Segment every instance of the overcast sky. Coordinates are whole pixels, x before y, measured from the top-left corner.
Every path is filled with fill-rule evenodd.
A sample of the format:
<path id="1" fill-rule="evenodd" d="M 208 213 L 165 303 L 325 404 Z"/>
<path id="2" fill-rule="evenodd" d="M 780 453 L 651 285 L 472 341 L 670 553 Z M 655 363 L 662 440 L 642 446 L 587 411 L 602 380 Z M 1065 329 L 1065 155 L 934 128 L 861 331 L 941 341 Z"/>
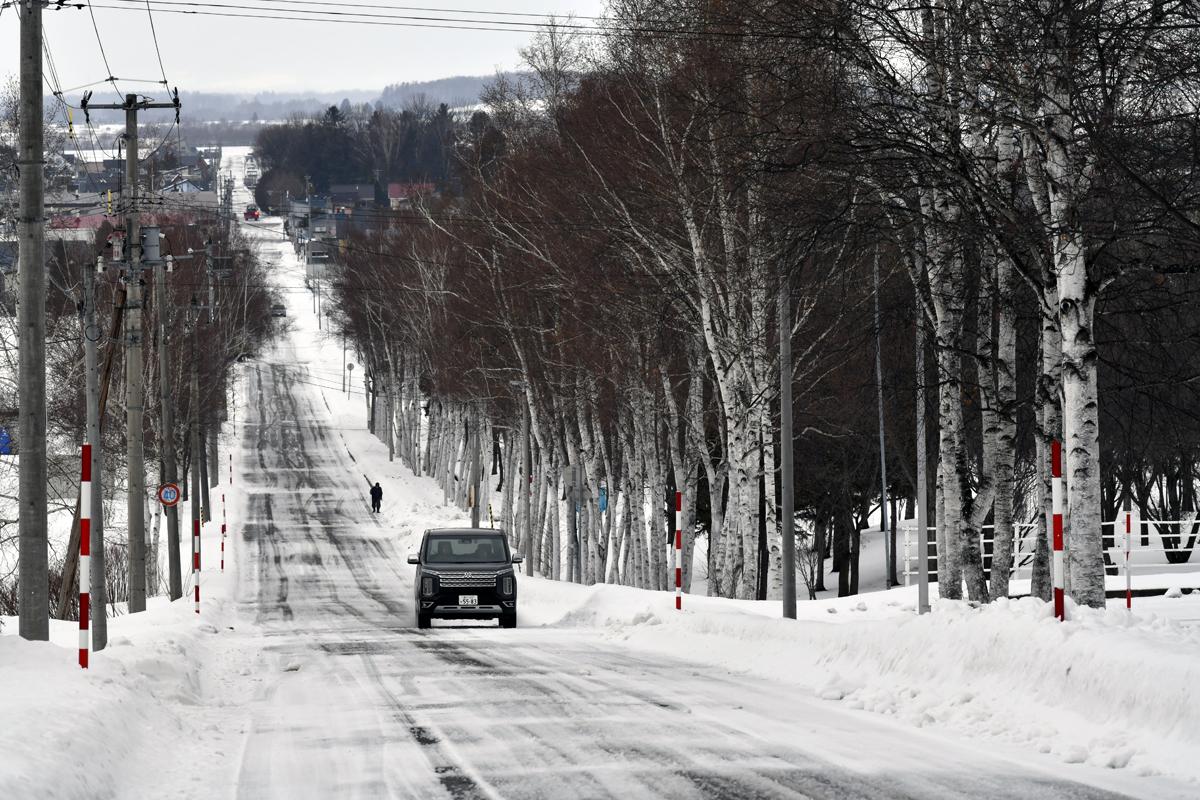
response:
<path id="1" fill-rule="evenodd" d="M 481 75 L 519 65 L 518 50 L 529 41 L 529 33 L 459 30 L 285 20 L 261 20 L 166 13 L 165 8 L 223 11 L 174 0 L 153 13 L 167 79 L 182 90 L 247 92 L 361 89 L 380 89 L 387 84 L 462 75 Z M 136 0 L 93 0 L 96 22 L 112 71 L 118 78 L 153 79 L 161 78 L 145 6 Z M 88 10 L 69 9 L 44 12 L 47 41 L 58 72 L 60 84 L 70 99 L 83 91 L 71 89 L 107 76 Z M 403 10 L 403 6 L 462 10 L 592 15 L 601 13 L 604 0 L 513 0 L 516 6 L 480 0 L 357 0 L 384 8 L 362 9 L 365 13 L 433 17 L 466 17 L 463 13 Z M 18 19 L 13 7 L 0 11 L 0 76 L 16 75 L 18 67 Z M 296 17 L 294 9 L 353 5 L 347 0 L 333 0 L 320 4 L 281 5 L 282 0 L 193 0 L 200 3 L 228 5 L 235 14 L 250 9 Z M 129 83 L 122 91 L 154 92 L 153 85 Z M 511 17 L 515 20 L 537 22 L 537 18 Z M 498 17 L 475 17 L 488 23 Z"/>

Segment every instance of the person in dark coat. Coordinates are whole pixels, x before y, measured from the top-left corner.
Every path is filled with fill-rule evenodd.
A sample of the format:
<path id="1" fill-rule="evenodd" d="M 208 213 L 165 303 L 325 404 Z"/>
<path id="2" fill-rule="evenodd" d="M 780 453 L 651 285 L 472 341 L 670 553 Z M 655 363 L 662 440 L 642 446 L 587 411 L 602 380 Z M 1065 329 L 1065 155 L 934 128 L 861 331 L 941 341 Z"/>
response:
<path id="1" fill-rule="evenodd" d="M 379 513 L 381 508 L 381 504 L 383 493 L 382 489 L 379 483 L 377 481 L 370 490 L 370 493 L 373 513 Z"/>

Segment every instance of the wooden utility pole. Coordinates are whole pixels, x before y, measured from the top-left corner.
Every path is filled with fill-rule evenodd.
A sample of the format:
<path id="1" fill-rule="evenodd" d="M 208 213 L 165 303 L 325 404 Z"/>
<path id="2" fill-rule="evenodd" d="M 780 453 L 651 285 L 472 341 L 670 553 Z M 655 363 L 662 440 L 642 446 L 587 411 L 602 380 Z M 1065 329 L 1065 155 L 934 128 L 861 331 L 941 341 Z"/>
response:
<path id="1" fill-rule="evenodd" d="M 46 279 L 44 229 L 43 55 L 41 2 L 24 4 L 20 20 L 20 102 L 18 156 L 20 201 L 19 222 L 18 368 L 19 528 L 19 634 L 27 640 L 48 640 L 49 624 L 49 581 L 48 570 L 45 353 L 46 326 Z"/>

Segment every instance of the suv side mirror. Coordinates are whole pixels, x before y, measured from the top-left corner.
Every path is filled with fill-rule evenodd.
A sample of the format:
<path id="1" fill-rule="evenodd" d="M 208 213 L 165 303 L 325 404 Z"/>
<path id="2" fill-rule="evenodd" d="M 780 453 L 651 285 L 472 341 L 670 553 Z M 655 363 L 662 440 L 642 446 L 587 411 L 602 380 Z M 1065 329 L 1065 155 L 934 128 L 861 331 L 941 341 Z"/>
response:
<path id="1" fill-rule="evenodd" d="M 415 554 L 409 554 L 407 557 L 407 563 L 411 565 L 419 565 L 419 555 Z"/>
<path id="2" fill-rule="evenodd" d="M 511 559 L 512 564 L 521 564 L 524 560 L 524 555 L 519 552 L 513 552 Z"/>

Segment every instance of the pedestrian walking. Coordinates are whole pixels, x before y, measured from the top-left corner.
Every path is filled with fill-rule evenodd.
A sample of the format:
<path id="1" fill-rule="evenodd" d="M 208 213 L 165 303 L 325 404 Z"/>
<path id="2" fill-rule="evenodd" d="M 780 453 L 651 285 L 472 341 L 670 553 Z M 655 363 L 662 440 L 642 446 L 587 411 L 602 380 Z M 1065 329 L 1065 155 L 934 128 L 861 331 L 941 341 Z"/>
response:
<path id="1" fill-rule="evenodd" d="M 381 504 L 383 493 L 382 489 L 379 483 L 377 481 L 370 490 L 372 509 L 372 513 L 379 513 L 381 508 Z"/>

